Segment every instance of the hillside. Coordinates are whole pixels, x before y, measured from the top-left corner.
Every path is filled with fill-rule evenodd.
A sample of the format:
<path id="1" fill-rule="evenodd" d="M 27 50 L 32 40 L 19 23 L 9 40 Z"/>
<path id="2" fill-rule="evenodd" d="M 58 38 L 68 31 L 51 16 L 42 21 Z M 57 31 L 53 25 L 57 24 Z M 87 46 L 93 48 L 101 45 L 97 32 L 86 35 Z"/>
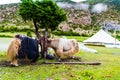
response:
<path id="1" fill-rule="evenodd" d="M 0 31 L 7 31 L 15 29 L 19 28 L 17 29 L 24 29 L 28 28 L 32 26 L 32 23 L 28 21 L 28 22 L 23 21 L 23 18 L 22 20 L 21 16 L 18 15 L 18 8 L 19 4 L 7 4 L 3 5 L 0 5 Z"/>
<path id="2" fill-rule="evenodd" d="M 63 31 L 67 31 L 72 30 L 74 32 L 78 32 L 80 34 L 84 34 L 82 33 L 88 34 L 86 33 L 91 34 L 92 34 L 91 30 L 92 31 L 100 29 L 100 26 L 103 26 L 103 23 L 106 22 L 117 22 L 119 25 L 120 21 L 120 13 L 116 10 L 114 6 L 108 6 L 107 10 L 105 11 L 103 11 L 99 13 L 92 12 L 92 9 L 91 9 L 89 4 L 87 3 L 88 4 L 81 3 L 77 4 L 79 3 L 65 3 L 67 2 L 63 3 L 62 1 L 62 8 L 64 8 L 67 13 L 68 19 L 66 22 L 61 23 L 59 28 L 63 30 Z M 14 27 L 12 26 L 19 28 L 22 26 L 22 28 L 27 27 L 25 28 L 33 27 L 33 24 L 30 22 L 29 21 L 25 23 L 22 19 L 18 14 L 18 8 L 19 4 L 7 4 L 5 5 L 0 5 L 0 29 L 2 29 L 6 27 Z M 59 1 L 58 3 L 61 5 L 61 4 Z M 66 7 L 66 6 L 70 6 L 71 7 Z"/>

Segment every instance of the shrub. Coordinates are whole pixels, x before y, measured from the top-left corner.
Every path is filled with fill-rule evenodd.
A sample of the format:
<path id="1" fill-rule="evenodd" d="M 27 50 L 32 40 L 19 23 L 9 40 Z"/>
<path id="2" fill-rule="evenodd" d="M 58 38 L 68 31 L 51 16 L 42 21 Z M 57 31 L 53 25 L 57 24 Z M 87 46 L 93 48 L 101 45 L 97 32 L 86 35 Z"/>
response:
<path id="1" fill-rule="evenodd" d="M 27 31 L 26 35 L 30 37 L 32 37 L 32 35 L 30 31 Z"/>
<path id="2" fill-rule="evenodd" d="M 51 33 L 55 34 L 53 35 L 58 35 L 59 36 L 63 35 L 70 36 L 79 36 L 79 33 L 74 32 L 70 31 L 66 32 L 62 31 L 55 31 Z"/>

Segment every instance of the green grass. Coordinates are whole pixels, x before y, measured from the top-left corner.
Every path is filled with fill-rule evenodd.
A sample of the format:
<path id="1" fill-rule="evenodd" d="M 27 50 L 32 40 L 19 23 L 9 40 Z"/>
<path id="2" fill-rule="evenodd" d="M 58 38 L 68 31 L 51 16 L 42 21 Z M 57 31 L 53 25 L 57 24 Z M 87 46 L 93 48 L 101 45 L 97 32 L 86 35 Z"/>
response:
<path id="1" fill-rule="evenodd" d="M 91 47 L 95 49 L 100 53 L 96 54 L 88 53 L 89 54 L 83 53 L 84 54 L 79 54 L 82 58 L 84 61 L 94 61 L 101 62 L 102 64 L 101 66 L 93 67 L 94 66 L 89 66 L 87 70 L 87 72 L 90 72 L 94 75 L 95 79 L 96 80 L 120 80 L 120 74 L 119 76 L 120 69 L 119 71 L 120 65 L 120 52 L 119 54 L 120 50 L 118 49 L 113 49 L 101 47 L 97 47 L 93 46 L 95 47 Z"/>
<path id="2" fill-rule="evenodd" d="M 9 32 L 0 32 L 0 37 L 13 37 L 17 34 L 21 34 L 26 35 L 28 33 L 26 32 L 11 32 L 13 33 Z M 36 36 L 35 35 L 32 31 L 32 36 Z"/>
<path id="3" fill-rule="evenodd" d="M 64 64 L 58 65 L 53 64 L 49 65 L 45 64 L 35 65 L 28 65 L 16 67 L 0 67 L 0 80 L 33 80 L 45 80 L 49 79 L 60 80 L 65 80 L 63 79 L 70 80 L 120 80 L 120 74 L 119 76 L 120 70 L 120 53 L 119 55 L 120 50 L 118 49 L 111 49 L 103 47 L 88 46 L 91 48 L 95 48 L 94 49 L 98 50 L 99 53 L 95 54 L 96 53 L 90 53 L 80 52 L 75 56 L 80 56 L 82 59 L 82 61 L 89 62 L 101 62 L 102 64 L 98 66 L 86 65 L 68 65 Z M 1 57 L 0 55 L 0 59 L 5 60 L 6 58 L 6 56 L 2 55 Z M 42 60 L 38 60 L 39 64 Z"/>
<path id="4" fill-rule="evenodd" d="M 93 53 L 85 52 L 80 51 L 76 56 L 78 56 L 82 58 L 82 61 L 87 62 L 101 62 L 101 65 L 96 66 L 88 65 L 72 65 L 62 64 L 58 65 L 52 64 L 48 64 L 30 65 L 25 65 L 17 67 L 6 67 L 0 66 L 0 80 L 120 80 L 120 49 L 114 48 L 108 48 L 96 46 L 87 46 L 90 48 L 97 50 L 98 52 L 97 54 Z M 6 51 L 2 52 L 0 52 L 0 61 L 5 60 L 6 60 Z M 72 37 L 74 36 L 68 38 L 74 38 L 79 40 L 81 41 L 85 38 L 79 37 Z M 43 61 L 47 61 L 45 60 L 40 60 L 40 59 L 36 62 L 41 63 Z M 46 60 L 49 61 L 51 60 Z"/>
<path id="5" fill-rule="evenodd" d="M 81 42 L 87 39 L 88 38 L 90 37 L 88 37 L 76 36 L 65 36 L 69 39 L 74 38 L 75 39 L 80 42 Z"/>
<path id="6" fill-rule="evenodd" d="M 7 32 L 3 32 L 5 33 L 1 32 L 0 35 L 0 37 L 12 37 L 16 34 L 18 33 L 14 32 L 16 33 Z"/>

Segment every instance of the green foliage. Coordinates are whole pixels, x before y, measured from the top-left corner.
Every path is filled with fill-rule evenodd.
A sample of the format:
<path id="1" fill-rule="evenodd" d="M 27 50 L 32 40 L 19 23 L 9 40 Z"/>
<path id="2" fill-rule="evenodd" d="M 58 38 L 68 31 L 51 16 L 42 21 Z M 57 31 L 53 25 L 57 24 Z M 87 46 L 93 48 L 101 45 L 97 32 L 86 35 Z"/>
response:
<path id="1" fill-rule="evenodd" d="M 2 34 L 0 34 L 0 37 L 9 37 L 13 38 L 13 36 Z"/>
<path id="2" fill-rule="evenodd" d="M 85 40 L 89 38 L 89 37 L 77 36 L 65 36 L 69 39 L 72 39 L 73 38 L 77 40 L 79 42 L 83 42 Z"/>
<path id="3" fill-rule="evenodd" d="M 27 31 L 26 35 L 30 37 L 32 37 L 32 33 L 29 31 Z"/>
<path id="4" fill-rule="evenodd" d="M 34 11 L 36 7 L 34 7 L 35 5 L 32 0 L 20 0 L 23 2 L 20 4 L 19 11 L 19 16 L 20 14 L 25 21 L 27 20 L 31 20 L 35 17 L 33 15 L 36 13 Z"/>
<path id="5" fill-rule="evenodd" d="M 64 32 L 66 31 L 53 31 L 52 34 L 60 36 L 66 35 L 64 36 L 79 36 L 79 33 L 74 32 L 70 31 Z"/>
<path id="6" fill-rule="evenodd" d="M 12 38 L 17 34 L 24 34 L 25 36 L 26 32 L 31 32 L 32 36 L 36 36 L 35 35 L 32 31 L 27 30 L 29 31 L 24 32 L 26 31 L 22 32 L 23 31 L 12 32 L 7 32 L 9 31 L 5 32 L 0 32 L 0 36 L 1 38 L 0 39 L 2 40 L 2 37 L 10 38 L 12 37 Z M 3 39 L 4 42 L 4 38 Z M 10 40 L 9 39 L 9 41 L 10 41 Z"/>
<path id="7" fill-rule="evenodd" d="M 62 21 L 66 20 L 67 19 L 66 14 L 63 9 L 60 9 L 55 2 L 54 2 L 50 0 L 40 0 L 42 1 L 35 0 L 37 1 L 29 0 L 21 0 L 22 2 L 20 5 L 19 9 L 19 13 L 25 21 L 28 20 L 32 20 L 36 22 L 38 27 L 41 28 L 47 28 L 47 29 L 49 28 L 53 30 L 54 29 L 56 29 L 61 22 Z"/>
<path id="8" fill-rule="evenodd" d="M 29 31 L 33 32 L 33 29 L 31 28 L 26 28 L 22 27 L 24 28 L 19 28 L 16 26 L 11 26 L 5 25 L 7 26 L 0 26 L 0 32 L 24 32 Z"/>
<path id="9" fill-rule="evenodd" d="M 7 32 L 8 31 L 13 32 L 18 30 L 17 26 L 9 24 L 10 25 L 0 25 L 0 32 Z"/>

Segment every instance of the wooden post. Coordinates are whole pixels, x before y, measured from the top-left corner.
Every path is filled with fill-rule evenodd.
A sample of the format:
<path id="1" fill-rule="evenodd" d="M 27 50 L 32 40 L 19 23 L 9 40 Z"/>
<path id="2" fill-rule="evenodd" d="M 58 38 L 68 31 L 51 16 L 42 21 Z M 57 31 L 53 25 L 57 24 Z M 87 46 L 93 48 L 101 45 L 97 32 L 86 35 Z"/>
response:
<path id="1" fill-rule="evenodd" d="M 43 62 L 43 64 L 74 64 L 87 65 L 100 65 L 102 63 L 98 62 Z"/>

